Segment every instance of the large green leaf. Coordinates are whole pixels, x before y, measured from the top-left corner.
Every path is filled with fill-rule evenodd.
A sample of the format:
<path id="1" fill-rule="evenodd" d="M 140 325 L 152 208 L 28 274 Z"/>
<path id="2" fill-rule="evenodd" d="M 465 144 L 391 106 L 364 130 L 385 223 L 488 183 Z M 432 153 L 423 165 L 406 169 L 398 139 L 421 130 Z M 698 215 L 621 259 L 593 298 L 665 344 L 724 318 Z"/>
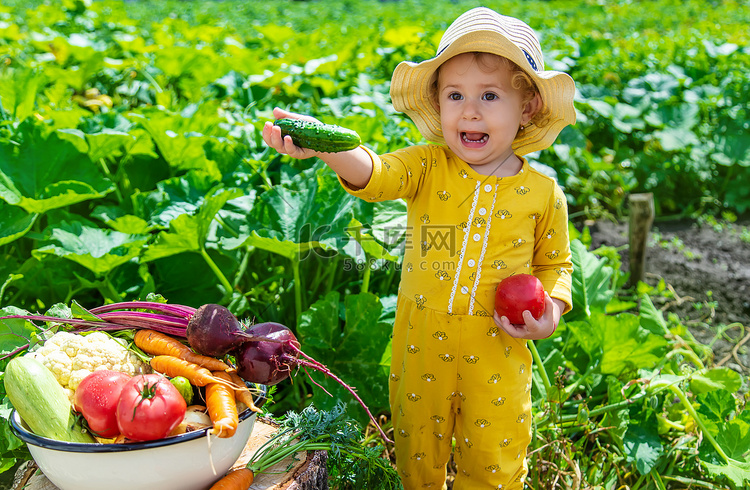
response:
<path id="1" fill-rule="evenodd" d="M 38 215 L 35 213 L 28 213 L 18 207 L 9 205 L 4 202 L 0 202 L 0 245 L 4 245 L 13 241 L 25 235 L 32 227 Z"/>
<path id="2" fill-rule="evenodd" d="M 135 201 L 137 205 L 139 216 L 155 226 L 168 227 L 171 221 L 177 217 L 184 214 L 192 215 L 197 212 L 207 196 L 215 187 L 217 183 L 209 174 L 198 171 L 193 171 L 181 176 L 164 180 L 157 183 L 156 189 L 147 193 L 141 193 L 135 196 Z"/>
<path id="3" fill-rule="evenodd" d="M 665 128 L 667 129 L 655 131 L 653 135 L 656 140 L 658 140 L 663 150 L 668 151 L 672 151 L 681 150 L 700 143 L 699 139 L 694 132 L 688 129 L 680 128 Z"/>
<path id="4" fill-rule="evenodd" d="M 725 367 L 716 367 L 704 370 L 694 373 L 691 377 L 690 382 L 691 392 L 697 395 L 717 390 L 724 390 L 729 393 L 737 392 L 741 387 L 743 382 L 742 375 L 736 371 Z"/>
<path id="5" fill-rule="evenodd" d="M 630 133 L 635 130 L 645 128 L 645 122 L 642 117 L 644 111 L 639 107 L 632 106 L 624 103 L 616 103 L 613 112 L 613 117 L 611 121 L 612 125 L 618 130 L 624 133 Z"/>
<path id="6" fill-rule="evenodd" d="M 698 393 L 696 397 L 696 401 L 699 405 L 696 411 L 703 416 L 707 422 L 711 422 L 717 427 L 723 423 L 735 411 L 737 403 L 731 392 L 724 389 L 714 389 L 714 390 Z M 691 379 L 691 389 L 692 387 L 692 378 L 700 373 L 692 373 L 690 377 Z M 720 431 L 718 429 L 711 435 L 717 435 Z"/>
<path id="7" fill-rule="evenodd" d="M 623 448 L 629 462 L 635 462 L 637 470 L 642 474 L 647 474 L 652 470 L 658 461 L 659 457 L 663 454 L 663 449 L 658 431 L 658 424 L 656 416 L 653 412 L 649 411 L 645 417 L 631 417 L 631 421 L 623 437 Z"/>
<path id="8" fill-rule="evenodd" d="M 62 221 L 49 230 L 49 238 L 44 245 L 31 252 L 34 256 L 41 260 L 47 255 L 56 255 L 84 266 L 98 276 L 104 276 L 117 267 L 139 256 L 142 248 L 149 239 L 149 235 L 138 235 L 122 233 L 117 231 L 99 228 L 77 222 L 70 222 Z"/>
<path id="9" fill-rule="evenodd" d="M 729 391 L 721 389 L 697 395 L 696 401 L 699 405 L 696 411 L 702 419 L 707 431 L 715 438 L 718 444 L 729 458 L 739 461 L 748 461 L 747 456 L 750 452 L 750 412 L 743 410 L 736 414 L 737 402 L 733 395 L 734 391 Z M 712 446 L 704 442 L 700 446 L 702 456 L 709 461 L 720 460 Z"/>
<path id="10" fill-rule="evenodd" d="M 639 369 L 651 368 L 664 358 L 667 348 L 667 341 L 663 336 L 655 335 L 641 327 L 637 316 L 627 313 L 623 313 L 613 316 L 597 313 L 592 319 L 592 324 L 599 328 L 602 334 L 602 343 L 603 355 L 601 363 L 601 371 L 606 374 L 619 375 L 627 371 L 634 372 Z"/>
<path id="11" fill-rule="evenodd" d="M 400 200 L 383 201 L 372 204 L 373 208 L 372 233 L 373 237 L 381 244 L 390 257 L 402 257 L 406 244 L 407 227 L 406 202 Z M 382 256 L 387 257 L 384 253 Z"/>
<path id="12" fill-rule="evenodd" d="M 746 415 L 743 420 L 742 415 L 726 422 L 723 429 L 717 436 L 717 441 L 731 459 L 743 460 L 750 451 L 750 421 Z"/>
<path id="13" fill-rule="evenodd" d="M 640 322 L 642 327 L 657 335 L 666 335 L 670 333 L 665 319 L 661 311 L 656 308 L 651 299 L 647 294 L 641 294 L 639 298 L 641 302 L 640 309 Z"/>
<path id="14" fill-rule="evenodd" d="M 359 263 L 364 263 L 365 259 L 378 261 L 382 260 L 394 262 L 398 260 L 398 256 L 393 255 L 372 235 L 368 231 L 357 219 L 353 219 L 347 231 L 352 238 L 349 243 L 339 249 L 351 257 L 355 258 Z"/>
<path id="15" fill-rule="evenodd" d="M 236 240 L 226 242 L 228 247 L 232 248 L 242 245 L 250 245 L 265 249 L 292 258 L 298 253 L 307 251 L 317 247 L 342 250 L 350 240 L 348 233 L 353 214 L 352 205 L 355 199 L 343 190 L 333 173 L 322 164 L 318 164 L 293 177 L 290 181 L 273 187 L 259 196 L 241 236 Z"/>
<path id="16" fill-rule="evenodd" d="M 694 104 L 685 104 L 674 106 L 663 106 L 654 111 L 649 113 L 647 117 L 647 121 L 656 127 L 663 128 L 667 126 L 675 128 L 688 129 L 693 128 L 699 121 L 699 107 Z"/>
<path id="17" fill-rule="evenodd" d="M 143 219 L 131 214 L 127 214 L 123 208 L 115 206 L 97 206 L 91 213 L 91 218 L 96 218 L 100 220 L 112 229 L 123 233 L 136 234 L 146 234 L 152 231 L 155 227 L 150 225 Z"/>
<path id="18" fill-rule="evenodd" d="M 20 142 L 18 146 L 0 145 L 0 197 L 10 204 L 18 206 L 30 213 L 44 213 L 49 210 L 71 205 L 79 202 L 103 197 L 114 189 L 113 184 L 104 178 L 96 166 L 92 163 L 87 154 L 87 147 L 83 134 L 53 132 L 48 135 L 44 134 L 43 128 L 28 120 L 19 126 Z"/>
<path id="19" fill-rule="evenodd" d="M 154 243 L 149 246 L 143 253 L 142 260 L 146 262 L 155 260 L 184 252 L 201 252 L 205 236 L 202 232 L 205 226 L 202 220 L 195 216 L 183 214 L 174 219 L 169 226 L 169 231 L 161 232 Z"/>
<path id="20" fill-rule="evenodd" d="M 0 70 L 0 102 L 2 102 L 2 108 L 18 121 L 23 121 L 33 113 L 35 106 L 35 99 L 40 86 L 46 81 L 46 77 L 42 73 L 37 70 L 22 68 L 15 69 Z"/>
<path id="21" fill-rule="evenodd" d="M 661 360 L 666 352 L 667 342 L 663 336 L 655 335 L 641 327 L 637 316 L 627 313 L 623 313 L 616 315 L 608 315 L 596 310 L 587 321 L 566 322 L 566 328 L 570 329 L 573 342 L 588 355 L 590 362 L 598 362 L 600 373 L 618 376 L 642 369 L 652 368 Z M 570 350 L 575 350 L 575 346 L 569 346 Z"/>
<path id="22" fill-rule="evenodd" d="M 184 252 L 203 252 L 213 220 L 227 201 L 241 195 L 240 191 L 236 189 L 219 189 L 206 196 L 195 214 L 182 214 L 173 219 L 169 224 L 169 231 L 161 232 L 154 243 L 149 246 L 143 254 L 142 260 L 146 262 Z"/>
<path id="23" fill-rule="evenodd" d="M 750 462 L 742 461 L 731 461 L 726 464 L 713 464 L 709 462 L 703 462 L 709 474 L 713 477 L 719 476 L 723 476 L 729 479 L 734 484 L 736 489 L 746 489 L 750 483 Z"/>
<path id="24" fill-rule="evenodd" d="M 0 321 L 0 354 L 7 354 L 28 343 L 34 338 L 39 330 L 31 321 L 20 319 L 4 319 Z M 0 316 L 23 315 L 29 314 L 27 311 L 11 306 L 0 309 Z"/>
<path id="25" fill-rule="evenodd" d="M 199 132 L 199 130 L 210 128 L 203 126 L 197 127 L 198 131 L 183 126 L 190 123 L 184 121 L 194 119 L 198 121 L 204 119 L 188 111 L 185 115 L 175 115 L 164 112 L 151 112 L 146 116 L 136 115 L 138 121 L 149 133 L 161 154 L 170 166 L 177 171 L 200 170 L 209 174 L 216 180 L 220 180 L 222 176 L 216 162 L 208 158 L 204 148 L 213 137 Z"/>
<path id="26" fill-rule="evenodd" d="M 283 240 L 273 237 L 267 237 L 259 235 L 254 229 L 248 237 L 247 235 L 241 243 L 231 239 L 226 239 L 222 242 L 232 248 L 236 248 L 238 243 L 274 253 L 293 261 L 300 260 L 300 258 L 305 257 L 308 252 L 316 247 L 323 247 L 320 243 L 314 241 L 310 241 L 303 243 L 299 243 L 289 240 Z"/>
<path id="27" fill-rule="evenodd" d="M 587 249 L 581 241 L 576 239 L 571 242 L 571 249 L 573 265 L 572 281 L 573 297 L 573 309 L 566 318 L 567 321 L 588 317 L 595 311 L 604 311 L 614 294 L 612 287 L 611 280 L 614 270 L 606 264 L 606 260 L 599 258 Z"/>
<path id="28" fill-rule="evenodd" d="M 86 140 L 89 146 L 89 158 L 95 162 L 103 158 L 111 156 L 122 149 L 131 147 L 136 144 L 137 139 L 134 135 L 127 133 L 106 128 L 101 131 L 96 133 L 89 133 L 85 135 Z"/>
<path id="29" fill-rule="evenodd" d="M 334 374 L 349 384 L 354 384 L 357 392 L 374 414 L 387 409 L 388 401 L 387 367 L 382 365 L 383 355 L 389 344 L 392 324 L 381 320 L 383 306 L 377 297 L 369 293 L 346 296 L 344 300 L 344 325 L 338 315 L 340 296 L 338 292 L 333 291 L 317 301 L 301 316 L 298 331 L 303 350 L 310 356 L 326 365 Z M 366 415 L 357 402 L 349 392 L 330 377 L 323 377 L 319 374 L 313 374 L 313 379 L 329 392 L 331 396 L 320 390 L 315 390 L 311 402 L 320 409 L 329 409 L 343 399 L 361 422 L 367 421 Z"/>

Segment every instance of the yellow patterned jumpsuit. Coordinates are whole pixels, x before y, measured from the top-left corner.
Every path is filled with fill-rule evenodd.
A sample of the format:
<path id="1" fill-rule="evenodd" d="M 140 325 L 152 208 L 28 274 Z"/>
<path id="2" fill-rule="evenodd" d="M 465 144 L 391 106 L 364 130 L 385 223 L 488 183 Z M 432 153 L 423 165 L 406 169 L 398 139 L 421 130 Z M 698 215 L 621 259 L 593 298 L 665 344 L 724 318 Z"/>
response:
<path id="1" fill-rule="evenodd" d="M 522 170 L 514 176 L 501 178 L 480 175 L 443 145 L 421 145 L 379 156 L 369 150 L 374 166 L 371 179 L 364 189 L 358 189 L 341 180 L 347 191 L 370 202 L 402 198 L 407 202 L 408 224 L 392 344 L 390 375 L 390 403 L 395 433 L 397 467 L 406 489 L 445 488 L 446 469 L 455 436 L 454 456 L 459 470 L 453 487 L 462 490 L 487 489 L 521 489 L 527 470 L 525 457 L 530 438 L 531 396 L 531 356 L 524 340 L 512 338 L 494 324 L 493 317 L 495 288 L 501 279 L 516 273 L 532 273 L 540 279 L 549 295 L 571 305 L 571 260 L 569 243 L 567 207 L 564 194 L 554 180 L 530 167 L 524 159 Z"/>

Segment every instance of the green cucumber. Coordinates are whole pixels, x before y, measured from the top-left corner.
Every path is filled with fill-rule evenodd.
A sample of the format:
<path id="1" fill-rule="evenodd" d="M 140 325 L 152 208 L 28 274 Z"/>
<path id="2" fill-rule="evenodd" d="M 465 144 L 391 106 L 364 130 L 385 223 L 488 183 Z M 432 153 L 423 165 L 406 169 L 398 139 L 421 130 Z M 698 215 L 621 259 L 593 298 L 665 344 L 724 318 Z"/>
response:
<path id="1" fill-rule="evenodd" d="M 4 375 L 4 383 L 6 392 L 10 402 L 33 433 L 43 437 L 60 441 L 82 443 L 96 443 L 95 439 L 78 423 L 71 409 L 71 404 L 63 389 L 50 370 L 39 361 L 33 358 L 23 356 L 11 359 L 8 363 Z"/>
<path id="2" fill-rule="evenodd" d="M 350 150 L 356 148 L 362 143 L 358 133 L 340 126 L 296 119 L 285 118 L 274 121 L 274 125 L 279 126 L 283 136 L 290 135 L 294 144 L 300 147 L 322 152 L 338 152 Z"/>

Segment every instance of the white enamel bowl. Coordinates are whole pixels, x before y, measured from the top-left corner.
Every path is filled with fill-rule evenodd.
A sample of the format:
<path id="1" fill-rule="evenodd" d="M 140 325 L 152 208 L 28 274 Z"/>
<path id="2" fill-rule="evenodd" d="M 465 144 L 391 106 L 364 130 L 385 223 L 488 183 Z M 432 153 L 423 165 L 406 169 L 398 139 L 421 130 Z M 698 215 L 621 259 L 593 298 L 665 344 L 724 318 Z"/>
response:
<path id="1" fill-rule="evenodd" d="M 30 432 L 14 409 L 10 419 L 11 430 L 26 443 L 33 458 L 46 477 L 61 490 L 205 490 L 225 474 L 238 459 L 251 435 L 256 418 L 256 413 L 248 409 L 239 414 L 240 422 L 235 435 L 230 438 L 220 438 L 207 434 L 208 428 L 154 441 L 122 444 L 91 444 L 62 442 L 41 437 Z M 265 386 L 262 393 L 255 402 L 260 407 L 265 400 Z"/>

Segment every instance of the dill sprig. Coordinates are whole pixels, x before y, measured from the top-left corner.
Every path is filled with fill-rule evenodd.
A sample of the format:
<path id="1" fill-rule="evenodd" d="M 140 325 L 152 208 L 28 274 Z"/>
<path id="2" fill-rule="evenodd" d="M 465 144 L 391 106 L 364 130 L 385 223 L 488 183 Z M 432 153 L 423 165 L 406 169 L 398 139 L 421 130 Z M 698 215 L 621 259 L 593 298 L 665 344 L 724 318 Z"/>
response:
<path id="1" fill-rule="evenodd" d="M 277 422 L 281 425 L 275 435 L 255 451 L 246 467 L 256 474 L 261 473 L 287 458 L 301 451 L 311 451 L 322 450 L 328 452 L 329 475 L 338 482 L 333 488 L 346 488 L 356 484 L 358 488 L 366 488 L 376 490 L 397 490 L 402 488 L 399 477 L 389 460 L 382 457 L 383 450 L 381 446 L 372 447 L 362 444 L 362 432 L 354 420 L 345 417 L 345 404 L 339 403 L 330 411 L 317 410 L 311 405 L 298 412 L 289 412 Z"/>

